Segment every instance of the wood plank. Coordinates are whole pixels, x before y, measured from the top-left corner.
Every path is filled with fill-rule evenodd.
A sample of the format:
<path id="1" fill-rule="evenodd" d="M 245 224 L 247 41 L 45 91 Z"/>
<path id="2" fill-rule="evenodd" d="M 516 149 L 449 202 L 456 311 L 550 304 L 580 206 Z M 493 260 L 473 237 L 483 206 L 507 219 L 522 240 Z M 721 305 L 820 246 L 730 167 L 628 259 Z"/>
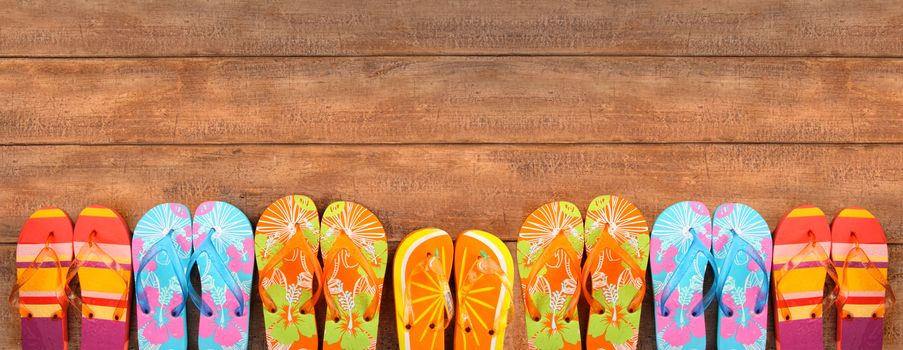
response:
<path id="1" fill-rule="evenodd" d="M 515 298 L 513 316 L 506 335 L 505 349 L 526 349 L 525 338 L 523 304 L 519 283 L 515 283 Z M 378 343 L 377 349 L 398 349 L 394 320 L 394 299 L 386 297 L 382 301 Z M 652 289 L 649 288 L 643 304 L 640 327 L 639 349 L 655 349 L 655 332 Z M 887 314 L 885 322 L 885 348 L 891 349 L 903 346 L 903 305 L 895 304 Z M 20 348 L 20 325 L 14 312 L 0 313 L 0 348 Z M 255 292 L 252 296 L 249 349 L 266 349 L 263 322 L 260 312 L 261 308 L 259 297 Z M 833 340 L 836 333 L 835 322 L 836 314 L 832 306 L 826 309 L 824 320 L 825 349 L 835 349 Z M 715 348 L 717 316 L 717 309 L 713 306 L 706 310 L 708 348 Z M 889 268 L 889 280 L 895 291 L 903 290 L 903 275 L 898 264 L 891 264 Z M 78 349 L 80 322 L 74 313 L 70 312 L 70 344 L 72 349 Z M 15 277 L 13 269 L 1 269 L 0 274 L 0 290 L 10 290 Z M 15 261 L 15 246 L 11 244 L 0 244 L 0 257 L 5 261 Z M 197 309 L 193 306 L 188 306 L 189 334 L 197 334 Z M 774 337 L 773 318 L 769 317 L 767 349 L 774 349 Z M 454 329 L 452 324 L 446 332 L 446 348 L 453 348 L 453 335 Z M 589 305 L 581 303 L 580 310 L 583 334 Z M 322 336 L 325 308 L 321 301 L 317 314 L 320 321 L 319 330 Z M 890 245 L 890 256 L 903 256 L 903 245 Z M 392 295 L 392 276 L 387 276 L 384 287 L 386 295 Z M 137 349 L 136 336 L 136 325 L 132 322 L 131 349 Z M 189 336 L 189 348 L 196 349 L 197 336 Z M 516 253 L 516 245 L 513 241 L 506 244 L 514 257 Z M 706 289 L 710 288 L 713 282 L 710 275 L 706 280 Z M 393 242 L 390 246 L 390 254 L 394 254 L 397 244 Z M 132 302 L 132 320 L 136 309 Z M 651 276 L 647 275 L 647 284 L 651 284 Z M 769 312 L 773 312 L 773 305 L 769 305 Z M 200 285 L 195 277 L 194 285 Z M 828 289 L 832 288 L 828 279 Z M 256 283 L 252 290 L 256 291 Z"/>
<path id="2" fill-rule="evenodd" d="M 66 60 L 0 59 L 0 144 L 106 144 L 391 143 L 669 143 L 676 142 L 903 143 L 903 60 L 845 59 L 652 58 L 394 57 L 390 58 L 119 59 Z"/>
<path id="3" fill-rule="evenodd" d="M 740 2 L 699 0 L 679 3 L 611 1 L 604 2 L 494 1 L 339 1 L 268 2 L 264 5 L 242 2 L 161 1 L 130 4 L 108 1 L 77 2 L 57 0 L 38 4 L 12 0 L 0 1 L 0 54 L 7 56 L 197 56 L 202 55 L 248 56 L 490 54 L 696 55 L 715 56 L 903 56 L 903 9 L 893 0 L 872 1 L 864 3 L 839 0 L 821 1 L 812 0 Z"/>
<path id="4" fill-rule="evenodd" d="M 310 195 L 322 209 L 333 200 L 353 200 L 372 208 L 385 225 L 392 241 L 398 241 L 409 231 L 431 225 L 456 233 L 471 228 L 484 229 L 512 241 L 526 214 L 550 200 L 570 200 L 584 208 L 596 194 L 618 194 L 634 201 L 651 220 L 672 202 L 694 199 L 714 206 L 722 202 L 741 201 L 759 210 L 772 227 L 785 212 L 799 204 L 814 203 L 832 215 L 845 206 L 858 205 L 869 209 L 881 219 L 891 242 L 903 243 L 903 207 L 899 206 L 903 185 L 903 145 L 834 146 L 830 145 L 713 145 L 679 144 L 675 145 L 450 145 L 164 146 L 0 146 L 0 208 L 0 242 L 14 242 L 22 224 L 34 209 L 53 204 L 75 215 L 87 204 L 102 203 L 121 212 L 132 227 L 143 213 L 159 203 L 176 201 L 193 207 L 205 200 L 224 200 L 239 206 L 254 222 L 266 206 L 279 197 L 294 193 Z"/>

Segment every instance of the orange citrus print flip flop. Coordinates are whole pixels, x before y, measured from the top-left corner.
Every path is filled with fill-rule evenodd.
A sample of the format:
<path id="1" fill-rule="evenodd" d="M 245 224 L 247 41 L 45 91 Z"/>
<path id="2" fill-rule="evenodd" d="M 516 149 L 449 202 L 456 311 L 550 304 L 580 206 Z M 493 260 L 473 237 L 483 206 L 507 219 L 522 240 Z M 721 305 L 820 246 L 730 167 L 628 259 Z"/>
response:
<path id="1" fill-rule="evenodd" d="M 444 349 L 444 331 L 451 322 L 454 312 L 454 301 L 449 285 L 453 258 L 453 246 L 451 237 L 445 231 L 434 228 L 423 228 L 409 234 L 401 241 L 395 255 L 393 270 L 394 292 L 399 348 L 403 350 L 432 349 Z"/>
<path id="2" fill-rule="evenodd" d="M 852 207 L 843 210 L 833 219 L 831 255 L 838 274 L 837 320 L 837 349 L 879 349 L 883 347 L 884 318 L 888 305 L 895 303 L 895 297 L 887 279 L 888 257 L 887 241 L 881 225 L 872 213 L 865 209 Z"/>
<path id="3" fill-rule="evenodd" d="M 590 306 L 587 336 L 587 349 L 637 349 L 641 305 L 645 294 L 645 274 L 649 256 L 649 228 L 645 218 L 634 204 L 618 196 L 603 195 L 596 198 L 591 202 L 586 214 L 585 229 L 585 249 L 588 256 L 583 268 L 584 294 Z"/>
<path id="4" fill-rule="evenodd" d="M 67 309 L 69 302 L 67 298 L 67 274 L 72 258 L 72 247 L 73 227 L 70 217 L 61 209 L 50 207 L 35 211 L 24 224 L 18 239 L 16 254 L 17 281 L 8 299 L 12 307 L 18 310 L 21 319 L 22 349 L 30 349 L 55 350 L 68 348 L 67 327 Z"/>
<path id="5" fill-rule="evenodd" d="M 454 346 L 455 350 L 491 349 L 502 350 L 513 301 L 514 266 L 510 252 L 503 242 L 490 233 L 477 230 L 470 230 L 458 235 L 455 244 L 454 273 L 457 289 L 457 308 Z"/>
<path id="6" fill-rule="evenodd" d="M 823 349 L 823 313 L 824 287 L 827 275 L 836 281 L 836 273 L 828 255 L 831 249 L 831 234 L 827 219 L 821 209 L 810 205 L 803 205 L 792 210 L 781 219 L 775 230 L 774 236 L 773 277 L 775 300 L 775 333 L 777 348 L 784 350 L 816 350 Z"/>
<path id="7" fill-rule="evenodd" d="M 129 228 L 120 215 L 111 209 L 102 206 L 92 205 L 82 210 L 75 224 L 73 244 L 75 255 L 68 276 L 69 281 L 77 275 L 81 290 L 81 349 L 126 349 L 128 345 L 129 328 L 128 323 L 131 290 L 132 260 Z"/>
<path id="8" fill-rule="evenodd" d="M 581 260 L 584 249 L 584 224 L 580 211 L 573 203 L 560 201 L 545 204 L 529 215 L 520 230 L 517 247 L 517 257 L 525 308 L 527 343 L 530 349 L 552 350 L 567 349 L 581 349 L 581 336 L 577 309 L 581 288 Z"/>
<path id="9" fill-rule="evenodd" d="M 323 260 L 324 293 L 327 305 L 327 317 L 324 331 L 323 350 L 339 349 L 350 350 L 375 349 L 378 334 L 379 310 L 383 287 L 383 280 L 387 264 L 387 239 L 384 228 L 376 216 L 368 209 L 357 203 L 342 201 L 332 203 L 325 209 L 321 223 L 320 247 Z"/>
<path id="10" fill-rule="evenodd" d="M 322 290 L 322 271 L 318 258 L 320 230 L 319 216 L 316 206 L 310 198 L 300 195 L 291 195 L 279 199 L 266 208 L 259 220 L 256 229 L 255 244 L 259 281 L 258 290 L 263 306 L 264 321 L 266 326 L 266 341 L 269 349 L 291 350 L 302 349 L 316 349 L 319 343 L 314 308 Z"/>

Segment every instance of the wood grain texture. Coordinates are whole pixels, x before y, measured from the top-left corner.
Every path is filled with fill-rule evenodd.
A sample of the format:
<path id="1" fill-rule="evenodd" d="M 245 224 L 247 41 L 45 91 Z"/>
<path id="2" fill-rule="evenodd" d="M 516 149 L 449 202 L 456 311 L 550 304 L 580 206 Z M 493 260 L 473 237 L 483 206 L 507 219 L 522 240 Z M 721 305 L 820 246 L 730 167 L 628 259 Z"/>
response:
<path id="1" fill-rule="evenodd" d="M 513 317 L 506 333 L 505 348 L 513 350 L 527 349 L 524 322 L 523 302 L 519 283 L 515 283 L 515 297 Z M 394 299 L 384 296 L 380 312 L 380 322 L 377 349 L 399 349 L 394 319 Z M 638 349 L 655 349 L 655 335 L 653 297 L 650 287 L 643 302 L 640 326 Z M 897 304 L 887 312 L 885 323 L 885 349 L 894 349 L 903 346 L 903 316 L 896 314 L 903 311 L 903 305 Z M 250 349 L 266 349 L 260 298 L 256 293 L 252 295 L 249 345 Z M 0 322 L 10 327 L 0 327 L 0 348 L 21 348 L 20 326 L 15 313 L 0 313 Z M 824 317 L 825 349 L 833 349 L 836 330 L 836 313 L 834 307 L 827 307 Z M 706 311 L 708 349 L 715 349 L 716 343 L 717 307 L 711 306 Z M 191 304 L 188 308 L 188 320 L 189 348 L 197 349 L 197 331 L 198 309 Z M 69 316 L 71 349 L 79 349 L 80 320 L 75 312 L 70 312 Z M 896 263 L 889 266 L 889 281 L 895 290 L 903 290 L 903 272 Z M 1 269 L 0 274 L 0 290 L 9 290 L 15 277 L 15 269 Z M 0 257 L 6 261 L 15 261 L 15 246 L 10 244 L 0 244 Z M 318 327 L 321 339 L 325 320 L 325 305 L 322 301 L 317 309 Z M 775 350 L 773 317 L 769 316 L 767 349 Z M 588 308 L 585 302 L 580 304 L 581 329 L 585 337 Z M 453 349 L 454 324 L 446 330 L 446 349 Z M 136 336 L 136 324 L 131 322 L 130 349 L 137 349 Z M 900 256 L 903 252 L 903 245 L 889 245 L 891 256 Z M 386 293 L 391 296 L 392 276 L 387 274 L 384 286 Z M 507 242 L 511 255 L 516 257 L 516 242 Z M 711 274 L 705 279 L 705 290 L 711 287 L 713 280 Z M 390 243 L 390 254 L 394 254 L 397 247 L 396 243 Z M 133 300 L 131 320 L 135 319 L 136 308 Z M 833 286 L 829 279 L 825 290 L 830 290 Z M 647 274 L 647 284 L 651 286 L 651 276 Z M 195 274 L 194 284 L 199 285 Z M 256 279 L 252 291 L 257 288 Z M 772 304 L 768 312 L 774 312 Z M 393 260 L 389 259 L 390 269 Z"/>
<path id="2" fill-rule="evenodd" d="M 892 0 L 857 2 L 840 0 L 818 1 L 810 0 L 741 2 L 700 0 L 684 2 L 638 1 L 364 1 L 278 1 L 259 4 L 244 2 L 164 1 L 125 4 L 111 1 L 74 2 L 70 1 L 35 2 L 0 0 L 0 56 L 192 56 L 215 55 L 235 56 L 390 55 L 459 54 L 479 55 L 524 54 L 685 55 L 724 56 L 902 56 L 903 50 L 903 8 Z"/>
<path id="3" fill-rule="evenodd" d="M 903 243 L 903 207 L 899 206 L 903 185 L 903 145 L 836 146 L 832 145 L 678 145 L 418 145 L 198 146 L 8 146 L 0 148 L 0 237 L 0 242 L 14 242 L 23 222 L 34 209 L 54 204 L 74 215 L 88 204 L 101 203 L 120 211 L 132 227 L 144 212 L 162 202 L 182 202 L 191 208 L 206 200 L 224 200 L 239 206 L 254 222 L 267 205 L 286 194 L 307 194 L 322 208 L 334 200 L 354 200 L 374 210 L 386 227 L 391 241 L 399 241 L 405 233 L 429 225 L 456 232 L 472 228 L 485 229 L 511 241 L 528 213 L 551 200 L 571 200 L 583 209 L 596 194 L 619 194 L 635 202 L 651 220 L 670 204 L 683 200 L 699 200 L 712 206 L 729 201 L 741 201 L 757 209 L 772 226 L 792 207 L 811 202 L 832 215 L 845 206 L 858 205 L 873 211 L 882 222 L 891 242 Z"/>
<path id="4" fill-rule="evenodd" d="M 701 58 L 420 57 L 396 58 L 111 59 L 66 60 L 0 59 L 0 144 L 84 144 L 413 143 L 725 143 L 730 142 L 779 143 L 903 143 L 903 64 L 903 60 L 845 59 Z"/>

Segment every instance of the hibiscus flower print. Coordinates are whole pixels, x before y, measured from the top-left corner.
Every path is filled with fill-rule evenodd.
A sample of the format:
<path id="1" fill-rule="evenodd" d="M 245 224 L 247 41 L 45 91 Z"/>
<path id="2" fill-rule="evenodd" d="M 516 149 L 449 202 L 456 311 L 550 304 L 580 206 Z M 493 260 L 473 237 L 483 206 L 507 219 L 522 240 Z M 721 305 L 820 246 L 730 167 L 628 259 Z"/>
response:
<path id="1" fill-rule="evenodd" d="M 681 348 L 691 341 L 691 337 L 696 338 L 705 338 L 704 324 L 699 322 L 691 322 L 698 317 L 702 317 L 702 315 L 694 317 L 691 313 L 691 308 L 699 303 L 701 299 L 700 293 L 695 293 L 689 298 L 678 288 L 665 303 L 666 306 L 670 313 L 663 327 L 659 327 L 662 339 L 668 344 L 673 347 Z M 656 312 L 660 312 L 657 308 Z"/>
<path id="2" fill-rule="evenodd" d="M 534 345 L 536 349 L 549 350 L 558 350 L 564 348 L 565 343 L 572 344 L 579 343 L 580 339 L 580 331 L 577 326 L 577 322 L 567 322 L 562 318 L 558 317 L 553 314 L 546 314 L 540 321 L 541 326 L 536 334 L 531 337 Z"/>
<path id="3" fill-rule="evenodd" d="M 719 324 L 719 333 L 722 338 L 727 339 L 734 339 L 741 344 L 746 345 L 752 345 L 762 338 L 763 332 L 763 325 L 761 325 L 753 319 L 750 310 L 754 310 L 756 299 L 760 291 L 759 287 L 754 286 L 746 289 L 742 296 L 734 295 L 730 293 L 726 293 L 722 295 L 721 302 L 727 303 L 727 306 L 734 311 L 734 315 L 730 317 L 724 317 Z M 743 302 L 738 303 L 737 299 Z"/>
<path id="4" fill-rule="evenodd" d="M 656 237 L 650 240 L 650 252 L 656 252 L 653 257 L 656 263 L 651 264 L 650 268 L 651 268 L 653 274 L 658 274 L 664 272 L 668 273 L 673 272 L 676 268 L 676 263 L 675 258 L 678 254 L 678 250 L 676 246 L 671 246 L 662 252 L 661 249 L 662 241 Z"/>
<path id="5" fill-rule="evenodd" d="M 214 313 L 212 322 L 200 322 L 199 329 L 199 334 L 201 338 L 209 338 L 212 336 L 215 343 L 223 347 L 227 347 L 232 346 L 243 340 L 247 331 L 241 326 L 241 322 L 231 322 L 235 315 L 235 311 L 238 306 L 238 302 L 231 293 L 226 293 L 224 298 L 225 302 L 214 309 Z M 203 297 L 205 302 L 209 305 L 214 305 L 214 300 L 210 296 L 211 293 L 205 293 Z"/>
<path id="6" fill-rule="evenodd" d="M 175 303 L 182 300 L 182 296 L 178 292 L 174 292 L 168 303 L 161 303 L 160 289 L 150 286 L 143 288 L 147 296 L 150 309 L 148 313 L 153 314 L 154 318 L 145 318 L 143 323 L 138 325 L 139 332 L 143 338 L 151 344 L 158 345 L 165 344 L 172 338 L 182 338 L 184 335 L 184 330 L 182 324 L 182 319 L 173 316 L 171 311 Z M 137 312 L 144 312 L 140 310 Z"/>

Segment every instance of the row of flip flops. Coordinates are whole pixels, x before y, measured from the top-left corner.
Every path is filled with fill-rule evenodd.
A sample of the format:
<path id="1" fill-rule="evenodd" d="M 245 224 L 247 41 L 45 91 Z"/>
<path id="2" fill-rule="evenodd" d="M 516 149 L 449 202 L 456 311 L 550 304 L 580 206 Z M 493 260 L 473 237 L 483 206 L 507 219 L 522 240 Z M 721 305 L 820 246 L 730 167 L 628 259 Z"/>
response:
<path id="1" fill-rule="evenodd" d="M 553 202 L 540 207 L 529 216 L 520 231 L 517 253 L 522 286 L 529 347 L 537 349 L 580 349 L 582 341 L 576 306 L 582 294 L 591 307 L 584 345 L 589 349 L 636 349 L 641 307 L 646 286 L 645 277 L 647 264 L 651 270 L 655 306 L 656 342 L 659 349 L 706 349 L 705 309 L 715 301 L 718 310 L 717 347 L 721 349 L 765 349 L 770 285 L 774 285 L 777 345 L 782 349 L 822 349 L 822 305 L 825 300 L 834 300 L 838 311 L 837 349 L 882 348 L 884 311 L 896 300 L 887 279 L 887 242 L 881 226 L 869 211 L 857 207 L 843 209 L 829 226 L 824 213 L 814 206 L 799 206 L 782 218 L 773 235 L 765 221 L 754 209 L 739 203 L 720 204 L 712 214 L 702 202 L 678 202 L 661 212 L 650 231 L 643 215 L 631 202 L 616 196 L 599 196 L 590 203 L 584 219 L 577 206 L 568 202 Z M 704 294 L 703 280 L 709 267 L 714 273 L 714 285 Z M 824 297 L 826 275 L 834 279 L 835 289 Z"/>

